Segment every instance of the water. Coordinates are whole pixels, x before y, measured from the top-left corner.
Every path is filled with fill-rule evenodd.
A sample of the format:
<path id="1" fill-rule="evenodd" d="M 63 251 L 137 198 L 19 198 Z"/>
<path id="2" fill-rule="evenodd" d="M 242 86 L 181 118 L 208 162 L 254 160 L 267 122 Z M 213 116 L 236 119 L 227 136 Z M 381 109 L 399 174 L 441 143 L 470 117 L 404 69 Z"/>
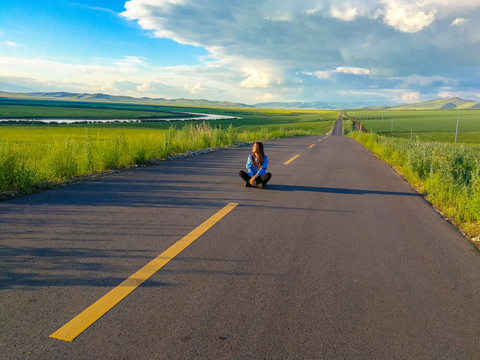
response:
<path id="1" fill-rule="evenodd" d="M 61 119 L 52 119 L 44 118 L 40 119 L 32 118 L 20 118 L 0 119 L 0 122 L 22 122 L 20 123 L 29 122 L 36 122 L 47 123 L 64 124 L 87 123 L 127 123 L 142 122 L 165 121 L 167 122 L 172 121 L 184 121 L 201 120 L 203 121 L 218 120 L 241 119 L 241 117 L 236 117 L 224 115 L 211 114 L 199 113 L 185 113 L 183 114 L 196 115 L 201 115 L 197 117 L 179 118 L 160 118 L 138 119 L 67 119 L 69 118 Z"/>

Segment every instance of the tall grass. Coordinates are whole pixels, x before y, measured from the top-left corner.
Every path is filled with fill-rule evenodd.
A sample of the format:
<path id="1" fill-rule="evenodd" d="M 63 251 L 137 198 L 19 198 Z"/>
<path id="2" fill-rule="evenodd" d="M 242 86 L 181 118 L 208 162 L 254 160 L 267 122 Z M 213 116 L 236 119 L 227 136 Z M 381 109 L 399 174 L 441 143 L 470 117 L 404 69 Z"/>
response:
<path id="1" fill-rule="evenodd" d="M 213 127 L 206 123 L 184 125 L 179 129 L 172 126 L 167 130 L 151 131 L 147 134 L 130 136 L 129 132 L 107 136 L 103 133 L 89 133 L 88 128 L 83 136 L 66 137 L 56 136 L 50 139 L 46 136 L 35 136 L 33 140 L 25 138 L 21 141 L 10 139 L 8 137 L 0 138 L 0 192 L 7 192 L 28 193 L 34 191 L 38 184 L 61 182 L 73 177 L 94 172 L 98 172 L 136 165 L 147 165 L 150 160 L 163 159 L 175 154 L 207 148 L 227 146 L 235 144 L 257 140 L 281 137 L 311 134 L 309 130 L 297 130 L 290 128 L 275 127 L 271 128 L 266 126 L 252 131 L 240 131 L 231 125 L 224 130 L 219 126 Z"/>
<path id="2" fill-rule="evenodd" d="M 440 211 L 467 235 L 472 237 L 480 235 L 480 147 L 476 147 L 433 142 L 423 142 L 417 139 L 412 141 L 381 136 L 374 134 L 366 134 L 352 133 L 349 135 L 358 140 L 379 157 L 392 165 Z"/>

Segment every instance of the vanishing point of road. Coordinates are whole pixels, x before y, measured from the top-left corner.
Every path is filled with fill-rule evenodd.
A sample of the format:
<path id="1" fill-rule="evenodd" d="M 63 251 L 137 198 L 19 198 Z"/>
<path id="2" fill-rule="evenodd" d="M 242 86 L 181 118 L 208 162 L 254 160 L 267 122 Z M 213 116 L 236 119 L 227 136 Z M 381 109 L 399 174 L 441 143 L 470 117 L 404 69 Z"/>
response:
<path id="1" fill-rule="evenodd" d="M 86 182 L 0 203 L 0 359 L 480 359 L 480 256 L 475 247 L 418 195 L 400 176 L 351 138 L 339 136 L 306 136 L 264 142 L 272 178 L 266 189 L 244 188 L 237 172 L 243 168 L 250 149 L 244 146 L 127 171 Z"/>

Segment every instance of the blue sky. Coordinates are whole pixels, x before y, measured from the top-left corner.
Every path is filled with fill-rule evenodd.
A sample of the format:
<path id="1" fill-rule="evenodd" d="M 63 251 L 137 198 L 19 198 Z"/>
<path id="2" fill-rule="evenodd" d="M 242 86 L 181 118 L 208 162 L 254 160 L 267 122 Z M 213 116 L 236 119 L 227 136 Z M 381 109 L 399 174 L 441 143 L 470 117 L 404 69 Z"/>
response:
<path id="1" fill-rule="evenodd" d="M 406 0 L 358 0 L 354 2 L 341 0 L 167 0 L 96 1 L 76 0 L 22 1 L 11 0 L 0 3 L 0 91 L 64 91 L 172 98 L 199 98 L 249 103 L 268 101 L 351 101 L 383 104 L 411 102 L 442 97 L 458 96 L 465 99 L 480 101 L 480 0 L 457 0 L 453 2 L 441 0 L 410 1 Z"/>

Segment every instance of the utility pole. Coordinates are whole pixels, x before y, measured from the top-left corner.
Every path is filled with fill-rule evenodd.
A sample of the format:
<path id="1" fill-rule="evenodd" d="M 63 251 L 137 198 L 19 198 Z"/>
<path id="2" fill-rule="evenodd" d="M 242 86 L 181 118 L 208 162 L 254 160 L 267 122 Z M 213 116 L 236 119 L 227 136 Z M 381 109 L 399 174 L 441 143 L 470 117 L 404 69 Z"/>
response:
<path id="1" fill-rule="evenodd" d="M 458 128 L 459 126 L 459 117 L 457 117 L 456 133 L 455 136 L 455 143 L 457 143 Z"/>

